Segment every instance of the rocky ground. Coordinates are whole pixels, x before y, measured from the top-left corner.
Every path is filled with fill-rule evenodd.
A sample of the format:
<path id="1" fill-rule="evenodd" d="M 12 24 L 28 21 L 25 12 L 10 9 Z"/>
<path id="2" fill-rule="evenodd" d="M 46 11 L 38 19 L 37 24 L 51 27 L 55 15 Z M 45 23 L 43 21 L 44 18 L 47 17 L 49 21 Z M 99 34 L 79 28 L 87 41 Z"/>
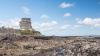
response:
<path id="1" fill-rule="evenodd" d="M 78 37 L 70 37 L 72 36 L 68 37 L 56 37 L 52 36 L 48 37 L 43 36 L 39 37 L 41 36 L 37 37 L 31 36 L 23 36 L 9 35 L 5 36 L 7 35 L 3 36 L 0 36 L 0 56 L 100 56 L 100 41 L 99 37 L 97 38 L 83 38 L 76 36 Z"/>

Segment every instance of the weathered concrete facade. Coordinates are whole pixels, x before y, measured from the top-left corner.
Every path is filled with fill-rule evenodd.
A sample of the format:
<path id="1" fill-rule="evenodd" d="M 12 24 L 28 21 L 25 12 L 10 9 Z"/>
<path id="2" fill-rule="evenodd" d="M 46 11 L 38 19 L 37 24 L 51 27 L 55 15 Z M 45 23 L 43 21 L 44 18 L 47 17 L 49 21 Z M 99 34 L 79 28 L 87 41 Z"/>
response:
<path id="1" fill-rule="evenodd" d="M 32 30 L 31 21 L 31 19 L 29 18 L 22 18 L 20 22 L 20 29 L 23 30 Z"/>
<path id="2" fill-rule="evenodd" d="M 0 35 L 2 35 L 3 33 L 3 35 L 7 34 L 11 34 L 22 35 L 30 35 L 37 36 L 41 36 L 41 33 L 40 32 L 33 29 L 31 23 L 31 19 L 29 18 L 22 18 L 20 22 L 19 23 L 20 29 L 9 28 L 1 27 L 0 30 Z"/>
<path id="3" fill-rule="evenodd" d="M 32 26 L 31 19 L 29 18 L 22 18 L 19 25 L 20 25 L 20 29 L 22 34 L 25 35 L 29 35 L 40 36 L 42 34 L 40 32 L 33 29 Z"/>

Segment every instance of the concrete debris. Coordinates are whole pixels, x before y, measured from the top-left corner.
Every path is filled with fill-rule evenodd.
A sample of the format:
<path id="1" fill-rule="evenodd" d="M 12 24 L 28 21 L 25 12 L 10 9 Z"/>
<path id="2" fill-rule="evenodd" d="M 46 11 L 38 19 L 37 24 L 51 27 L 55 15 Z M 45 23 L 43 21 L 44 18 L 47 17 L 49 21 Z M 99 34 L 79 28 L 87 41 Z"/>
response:
<path id="1" fill-rule="evenodd" d="M 75 38 L 77 37 L 73 38 L 69 37 L 70 38 L 66 37 L 58 37 L 58 38 L 54 36 L 55 37 L 50 36 L 52 37 L 41 36 L 35 37 L 37 36 L 29 36 L 15 35 L 17 36 L 11 35 L 12 36 L 7 36 L 3 35 L 5 36 L 0 36 L 0 56 L 100 56 L 100 39 L 98 38 Z"/>

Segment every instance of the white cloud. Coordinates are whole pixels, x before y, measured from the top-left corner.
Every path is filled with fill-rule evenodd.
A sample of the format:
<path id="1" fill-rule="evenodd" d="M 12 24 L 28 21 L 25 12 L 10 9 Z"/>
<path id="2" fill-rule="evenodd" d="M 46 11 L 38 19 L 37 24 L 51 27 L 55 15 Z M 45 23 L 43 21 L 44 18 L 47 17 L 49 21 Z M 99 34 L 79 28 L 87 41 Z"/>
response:
<path id="1" fill-rule="evenodd" d="M 48 19 L 48 16 L 44 14 L 39 18 L 44 19 Z"/>
<path id="2" fill-rule="evenodd" d="M 68 17 L 71 16 L 71 13 L 66 13 L 65 12 L 64 17 Z"/>
<path id="3" fill-rule="evenodd" d="M 67 24 L 66 25 L 62 25 L 60 29 L 63 30 L 68 30 L 79 29 L 77 28 L 81 27 L 81 25 L 75 24 L 76 25 Z"/>
<path id="4" fill-rule="evenodd" d="M 79 21 L 80 21 L 80 17 L 79 19 L 78 17 L 74 20 Z"/>
<path id="5" fill-rule="evenodd" d="M 41 27 L 45 28 L 49 28 L 53 27 L 58 24 L 56 21 L 52 21 L 50 22 L 45 22 L 41 23 Z"/>
<path id="6" fill-rule="evenodd" d="M 13 28 L 19 28 L 19 24 L 20 18 L 12 18 L 8 20 L 1 20 L 0 22 L 1 26 L 3 26 Z"/>
<path id="7" fill-rule="evenodd" d="M 37 22 L 33 23 L 33 28 L 34 28 L 41 31 L 46 31 L 55 29 L 56 25 L 57 27 L 58 22 L 56 21 L 52 21 L 48 22 L 43 22 L 41 23 Z"/>
<path id="8" fill-rule="evenodd" d="M 73 28 L 77 28 L 81 27 L 81 25 L 74 25 Z"/>
<path id="9" fill-rule="evenodd" d="M 40 17 L 43 21 L 47 22 L 49 18 L 49 16 L 45 14 L 42 14 L 44 15 L 40 15 L 42 16 Z"/>
<path id="10" fill-rule="evenodd" d="M 61 25 L 61 30 L 65 30 L 69 28 L 70 28 L 71 25 L 63 25 L 62 27 Z"/>
<path id="11" fill-rule="evenodd" d="M 75 30 L 80 29 L 82 25 L 76 24 L 74 26 L 73 24 L 70 28 L 71 30 Z"/>
<path id="12" fill-rule="evenodd" d="M 39 27 L 40 23 L 36 22 L 32 22 L 32 27 L 37 30 L 40 29 L 40 25 Z"/>
<path id="13" fill-rule="evenodd" d="M 73 4 L 64 2 L 60 4 L 60 7 L 63 8 L 68 8 L 73 6 Z"/>
<path id="14" fill-rule="evenodd" d="M 29 15 L 30 15 L 30 9 L 28 7 L 24 6 L 21 7 L 21 8 L 24 14 Z"/>
<path id="15" fill-rule="evenodd" d="M 84 20 L 81 20 L 77 22 L 80 24 L 91 26 L 96 26 L 94 27 L 100 26 L 100 18 L 93 19 L 93 18 L 86 17 Z"/>

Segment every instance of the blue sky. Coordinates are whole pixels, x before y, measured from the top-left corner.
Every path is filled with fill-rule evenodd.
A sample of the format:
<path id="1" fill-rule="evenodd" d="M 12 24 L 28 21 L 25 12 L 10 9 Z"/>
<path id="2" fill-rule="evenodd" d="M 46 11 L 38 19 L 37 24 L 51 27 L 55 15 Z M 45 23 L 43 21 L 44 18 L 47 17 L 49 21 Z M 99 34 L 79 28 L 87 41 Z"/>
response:
<path id="1" fill-rule="evenodd" d="M 26 17 L 31 18 L 32 22 L 32 25 L 34 29 L 40 31 L 42 34 L 47 35 L 58 35 L 62 36 L 71 35 L 100 35 L 100 0 L 0 0 L 0 26 L 4 26 L 3 25 L 7 27 L 19 28 L 18 22 L 19 22 L 21 18 Z"/>

